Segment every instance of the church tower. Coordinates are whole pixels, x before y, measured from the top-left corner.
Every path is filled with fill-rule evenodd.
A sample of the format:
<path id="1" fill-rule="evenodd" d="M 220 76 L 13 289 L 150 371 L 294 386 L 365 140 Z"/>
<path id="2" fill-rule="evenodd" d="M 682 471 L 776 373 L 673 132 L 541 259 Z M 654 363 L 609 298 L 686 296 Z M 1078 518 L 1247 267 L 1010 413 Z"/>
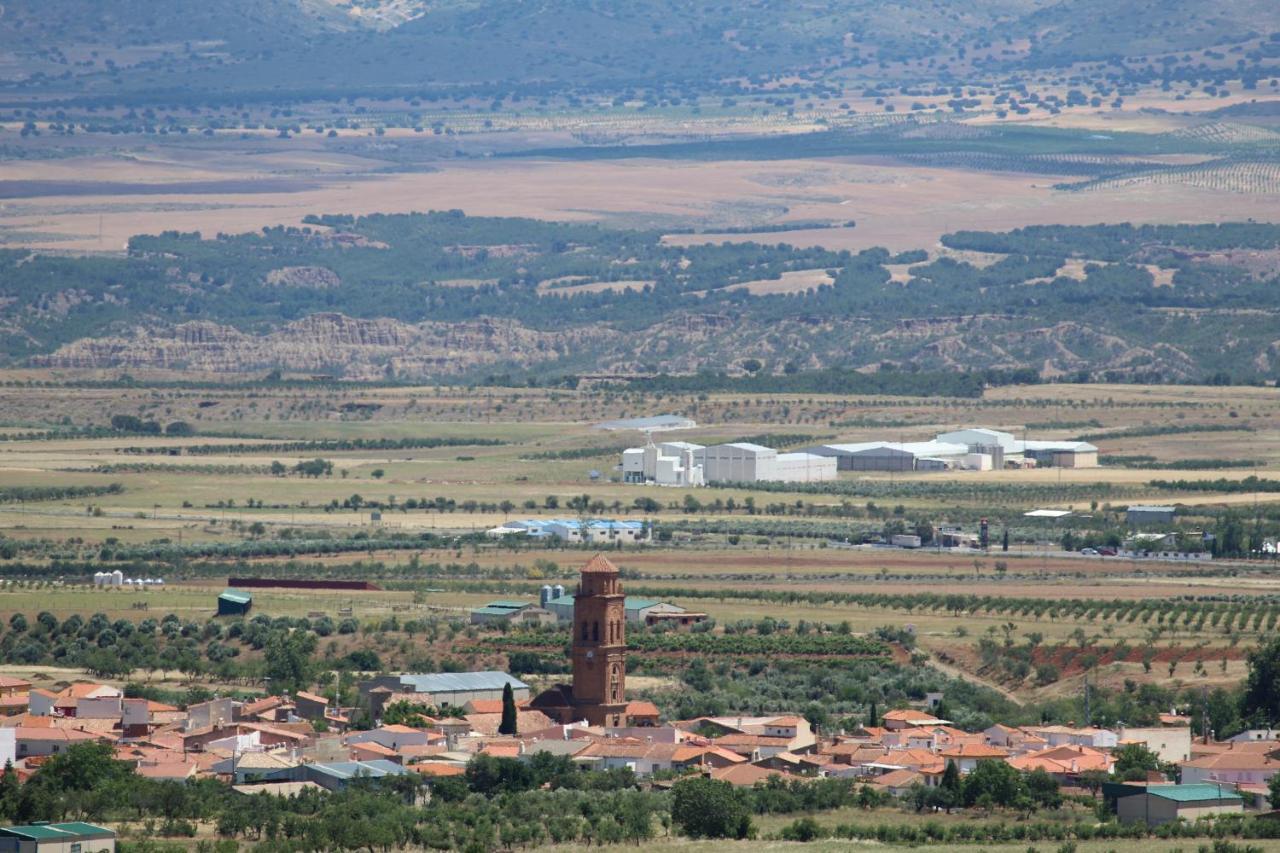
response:
<path id="1" fill-rule="evenodd" d="M 596 555 L 582 569 L 579 589 L 575 596 L 574 608 L 572 656 L 573 664 L 573 700 L 580 718 L 585 718 L 592 726 L 621 726 L 626 724 L 625 673 L 625 609 L 618 568 L 602 555 Z"/>

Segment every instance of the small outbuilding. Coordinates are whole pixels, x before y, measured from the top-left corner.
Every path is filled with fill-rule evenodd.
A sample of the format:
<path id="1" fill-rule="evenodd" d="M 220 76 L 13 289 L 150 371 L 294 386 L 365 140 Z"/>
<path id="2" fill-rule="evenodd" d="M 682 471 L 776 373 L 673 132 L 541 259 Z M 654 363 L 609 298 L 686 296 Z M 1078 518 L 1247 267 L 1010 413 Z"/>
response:
<path id="1" fill-rule="evenodd" d="M 116 849 L 116 833 L 110 829 L 83 822 L 66 822 L 6 827 L 0 828 L 0 853 L 113 853 Z"/>
<path id="2" fill-rule="evenodd" d="M 217 616 L 224 616 L 247 615 L 252 606 L 252 595 L 248 592 L 232 589 L 227 589 L 217 598 Z"/>
<path id="3" fill-rule="evenodd" d="M 1230 786 L 1213 783 L 1179 785 L 1150 785 L 1133 793 L 1116 792 L 1116 812 L 1121 823 L 1145 823 L 1149 826 L 1157 826 L 1182 819 L 1193 821 L 1200 817 L 1220 814 L 1239 813 L 1243 811 L 1243 797 Z"/>

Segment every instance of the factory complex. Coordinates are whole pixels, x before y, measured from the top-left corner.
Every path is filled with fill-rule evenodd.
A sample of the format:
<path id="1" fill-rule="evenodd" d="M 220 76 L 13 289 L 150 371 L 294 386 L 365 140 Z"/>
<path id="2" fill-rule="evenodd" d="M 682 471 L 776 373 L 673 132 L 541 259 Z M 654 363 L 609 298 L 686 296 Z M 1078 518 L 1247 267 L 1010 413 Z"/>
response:
<path id="1" fill-rule="evenodd" d="M 877 441 L 818 445 L 784 453 L 758 444 L 742 442 L 705 446 L 685 441 L 660 442 L 623 450 L 621 468 L 624 483 L 678 486 L 699 486 L 715 483 L 788 482 L 805 483 L 835 480 L 839 471 L 905 471 L 987 470 L 1042 467 L 1081 468 L 1098 466 L 1097 447 L 1087 442 L 1070 440 L 1034 441 L 1016 438 L 1012 433 L 983 428 L 972 428 L 943 433 L 928 441 L 904 442 Z"/>

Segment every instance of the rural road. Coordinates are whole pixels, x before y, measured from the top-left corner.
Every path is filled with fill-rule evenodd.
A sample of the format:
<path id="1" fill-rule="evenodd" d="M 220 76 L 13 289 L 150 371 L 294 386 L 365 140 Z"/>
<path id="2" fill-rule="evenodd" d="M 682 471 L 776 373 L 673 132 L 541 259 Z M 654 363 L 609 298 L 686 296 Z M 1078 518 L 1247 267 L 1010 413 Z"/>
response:
<path id="1" fill-rule="evenodd" d="M 1018 696 L 999 685 L 963 670 L 953 665 L 942 662 L 933 654 L 931 649 L 929 665 L 952 677 L 975 683 L 995 691 L 1015 705 L 1021 707 L 1024 703 Z"/>

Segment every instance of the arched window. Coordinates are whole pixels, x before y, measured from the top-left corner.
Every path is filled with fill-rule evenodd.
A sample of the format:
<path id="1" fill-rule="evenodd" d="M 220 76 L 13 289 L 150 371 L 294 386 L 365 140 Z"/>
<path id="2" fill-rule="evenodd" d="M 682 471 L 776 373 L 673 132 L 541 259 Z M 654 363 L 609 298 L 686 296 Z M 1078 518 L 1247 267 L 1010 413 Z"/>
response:
<path id="1" fill-rule="evenodd" d="M 600 638 L 599 631 L 599 622 L 593 622 L 592 640 L 598 643 Z"/>
<path id="2" fill-rule="evenodd" d="M 615 702 L 620 701 L 620 667 L 615 663 L 611 668 L 610 677 L 610 701 Z"/>
<path id="3" fill-rule="evenodd" d="M 588 638 L 588 624 L 585 620 L 581 624 L 581 637 L 582 641 L 586 641 Z"/>

